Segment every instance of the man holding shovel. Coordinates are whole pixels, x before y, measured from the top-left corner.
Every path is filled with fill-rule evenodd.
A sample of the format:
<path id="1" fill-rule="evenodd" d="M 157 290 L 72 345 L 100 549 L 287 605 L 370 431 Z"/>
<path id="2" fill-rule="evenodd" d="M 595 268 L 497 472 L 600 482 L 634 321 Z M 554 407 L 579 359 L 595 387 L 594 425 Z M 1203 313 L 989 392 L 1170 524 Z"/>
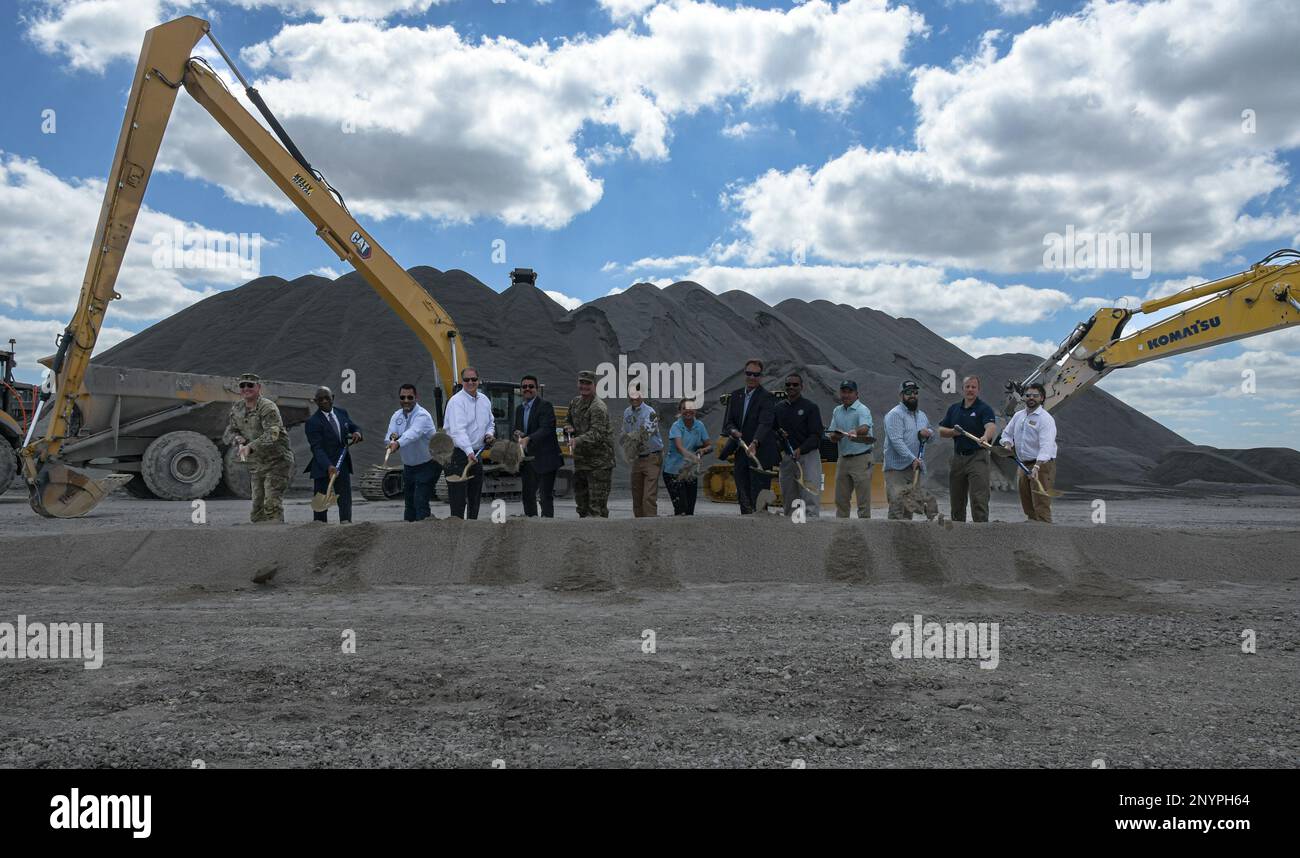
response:
<path id="1" fill-rule="evenodd" d="M 860 401 L 857 381 L 846 379 L 839 384 L 840 404 L 833 409 L 827 437 L 838 445 L 838 458 L 836 467 L 835 498 L 837 518 L 849 518 L 854 497 L 856 493 L 859 518 L 871 518 L 871 476 L 873 441 L 873 421 L 869 408 Z"/>
<path id="2" fill-rule="evenodd" d="M 362 441 L 361 429 L 351 419 L 344 409 L 334 407 L 332 392 L 329 387 L 321 386 L 317 390 L 314 397 L 318 410 L 305 424 L 305 433 L 313 456 L 305 471 L 312 475 L 315 494 L 324 499 L 332 494 L 337 497 L 339 522 L 351 522 L 352 503 L 350 477 L 354 467 L 347 446 Z M 314 521 L 328 522 L 328 505 L 317 511 L 314 497 L 313 516 Z"/>
<path id="3" fill-rule="evenodd" d="M 919 386 L 915 381 L 907 380 L 900 387 L 900 403 L 885 415 L 886 440 L 884 454 L 884 478 L 889 505 L 888 518 L 895 520 L 912 520 L 913 514 L 904 501 L 903 494 L 917 486 L 925 470 L 923 446 L 933 434 L 926 414 L 919 409 Z"/>
<path id="4" fill-rule="evenodd" d="M 963 399 L 951 406 L 939 424 L 939 436 L 954 439 L 954 454 L 950 464 L 949 479 L 951 520 L 965 522 L 968 497 L 972 519 L 975 522 L 987 522 L 989 513 L 991 457 L 988 448 L 997 433 L 996 417 L 992 408 L 979 397 L 980 381 L 977 376 L 968 376 L 963 381 Z"/>
<path id="5" fill-rule="evenodd" d="M 776 427 L 782 439 L 783 454 L 779 467 L 779 481 L 785 514 L 790 516 L 795 498 L 803 499 L 807 518 L 819 518 L 822 475 L 820 455 L 820 441 L 824 428 L 818 405 L 803 396 L 802 377 L 797 373 L 790 373 L 784 383 L 786 398 L 776 406 Z"/>
<path id="6" fill-rule="evenodd" d="M 388 428 L 387 456 L 397 452 L 403 464 L 402 473 L 404 500 L 404 520 L 410 522 L 431 518 L 430 499 L 437 472 L 429 447 L 436 430 L 432 415 L 418 403 L 418 392 L 414 384 L 403 384 L 399 389 L 400 408 L 392 414 Z"/>
<path id="7" fill-rule="evenodd" d="M 741 515 L 753 514 L 759 497 L 764 490 L 770 493 L 774 468 L 779 457 L 774 427 L 775 415 L 775 398 L 761 386 L 763 367 L 761 360 L 752 359 L 744 367 L 745 386 L 731 393 L 728 398 L 722 431 L 729 437 L 718 457 L 724 460 L 733 450 L 735 454 L 733 473 Z"/>
<path id="8" fill-rule="evenodd" d="M 446 473 L 452 517 L 474 520 L 478 517 L 484 474 L 479 457 L 484 450 L 491 447 L 495 439 L 495 421 L 489 396 L 479 392 L 480 375 L 474 367 L 468 366 L 461 370 L 462 389 L 450 397 L 445 414 L 446 428 L 455 445 Z"/>
<path id="9" fill-rule="evenodd" d="M 1042 407 L 1045 396 L 1045 387 L 1037 382 L 1027 386 L 1024 393 L 1026 408 L 1016 413 L 1011 419 L 1003 433 L 1002 443 L 1030 472 L 1020 474 L 1019 491 L 1022 508 L 1029 520 L 1051 523 L 1051 500 L 1055 477 L 1056 441 L 1057 431 L 1054 417 Z"/>

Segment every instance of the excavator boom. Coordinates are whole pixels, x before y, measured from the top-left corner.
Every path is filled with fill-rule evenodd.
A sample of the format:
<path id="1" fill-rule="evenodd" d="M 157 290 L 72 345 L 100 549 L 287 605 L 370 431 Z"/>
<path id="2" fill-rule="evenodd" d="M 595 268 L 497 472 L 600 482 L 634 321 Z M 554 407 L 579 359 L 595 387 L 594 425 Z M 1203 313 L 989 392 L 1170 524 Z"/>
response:
<path id="1" fill-rule="evenodd" d="M 1191 288 L 1169 296 L 1144 302 L 1139 309 L 1104 308 L 1076 327 L 1057 349 L 1022 381 L 1008 381 L 1004 415 L 1009 417 L 1019 408 L 1025 388 L 1032 383 L 1042 383 L 1047 391 L 1044 405 L 1049 412 L 1114 370 L 1170 357 L 1300 324 L 1300 252 L 1283 248 L 1245 271 Z M 1125 325 L 1135 316 L 1202 299 L 1208 299 L 1125 337 Z"/>
<path id="2" fill-rule="evenodd" d="M 61 446 L 68 436 L 77 397 L 110 301 L 121 297 L 114 287 L 179 88 L 184 87 L 315 226 L 317 234 L 341 260 L 352 264 L 424 343 L 444 384 L 453 382 L 468 359 L 451 316 L 354 219 L 335 190 L 313 168 L 211 34 L 208 22 L 188 15 L 147 31 L 136 71 L 77 308 L 50 364 L 54 383 L 43 390 L 34 424 L 43 408 L 49 419 L 41 438 L 25 440 L 20 459 L 35 511 L 49 517 L 76 517 L 94 507 L 114 486 L 117 479 L 97 480 L 56 460 Z M 195 45 L 207 34 L 244 86 L 247 95 L 276 133 L 274 137 L 239 102 L 205 61 L 191 56 Z"/>

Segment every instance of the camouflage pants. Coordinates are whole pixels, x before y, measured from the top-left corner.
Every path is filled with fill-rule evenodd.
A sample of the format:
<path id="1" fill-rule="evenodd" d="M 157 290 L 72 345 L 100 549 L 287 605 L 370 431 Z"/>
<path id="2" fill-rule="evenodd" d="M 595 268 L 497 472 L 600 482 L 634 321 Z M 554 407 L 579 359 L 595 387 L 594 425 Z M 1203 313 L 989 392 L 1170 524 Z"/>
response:
<path id="1" fill-rule="evenodd" d="M 579 517 L 609 517 L 607 502 L 610 492 L 613 467 L 603 469 L 574 470 L 574 494 Z"/>
<path id="2" fill-rule="evenodd" d="M 249 468 L 252 482 L 252 506 L 249 520 L 253 522 L 274 521 L 284 522 L 282 499 L 290 481 L 293 462 L 290 461 L 257 468 Z"/>

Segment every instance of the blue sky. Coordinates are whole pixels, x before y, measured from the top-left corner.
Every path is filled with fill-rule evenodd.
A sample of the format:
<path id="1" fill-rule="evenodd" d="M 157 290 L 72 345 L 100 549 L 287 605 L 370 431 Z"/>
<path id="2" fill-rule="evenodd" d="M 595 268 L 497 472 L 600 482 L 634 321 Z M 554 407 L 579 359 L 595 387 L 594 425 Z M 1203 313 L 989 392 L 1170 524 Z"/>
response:
<path id="1" fill-rule="evenodd" d="M 18 337 L 27 375 L 72 311 L 143 31 L 186 12 L 204 16 L 315 165 L 344 193 L 358 218 L 402 264 L 464 269 L 500 290 L 515 265 L 536 268 L 540 286 L 571 306 L 641 281 L 697 280 L 714 291 L 742 288 L 773 304 L 787 297 L 820 298 L 914 317 L 974 354 L 1047 349 L 1111 298 L 1139 300 L 1241 270 L 1278 247 L 1300 244 L 1295 190 L 1300 114 L 1293 110 L 1300 22 L 1284 0 L 1179 0 L 1142 4 L 997 0 L 702 3 L 695 0 L 554 0 L 216 0 L 197 4 L 157 0 L 18 0 L 1 35 L 0 66 L 11 86 L 0 127 L 0 186 L 10 277 L 0 301 L 0 338 Z M 260 273 L 287 277 L 345 269 L 205 114 L 181 94 L 146 200 L 101 344 L 110 344 L 209 294 L 249 279 L 239 268 L 157 270 L 150 241 L 176 228 L 260 235 Z M 1194 441 L 1222 446 L 1293 446 L 1276 429 L 1300 417 L 1300 330 L 1293 329 L 1115 373 L 1102 385 Z M 1042 238 L 1069 225 L 1078 231 L 1151 233 L 1151 277 L 1135 280 L 1127 270 L 1045 270 Z M 1256 373 L 1257 394 L 1241 393 L 1242 370 Z M 491 258 L 496 240 L 505 241 L 505 262 Z"/>

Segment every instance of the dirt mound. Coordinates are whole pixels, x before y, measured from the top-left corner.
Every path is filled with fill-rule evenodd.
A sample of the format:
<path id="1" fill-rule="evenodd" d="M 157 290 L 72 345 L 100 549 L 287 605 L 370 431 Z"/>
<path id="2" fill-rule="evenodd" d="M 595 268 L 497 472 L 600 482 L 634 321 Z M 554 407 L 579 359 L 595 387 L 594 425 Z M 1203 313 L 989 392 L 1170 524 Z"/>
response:
<path id="1" fill-rule="evenodd" d="M 1265 473 L 1278 480 L 1300 486 L 1300 451 L 1288 448 L 1254 448 L 1243 450 L 1218 450 L 1218 452 L 1254 469 Z"/>
<path id="2" fill-rule="evenodd" d="M 1147 475 L 1150 481 L 1162 485 L 1173 486 L 1190 482 L 1235 484 L 1278 485 L 1291 485 L 1287 481 L 1279 479 L 1260 469 L 1253 467 L 1240 459 L 1208 448 L 1197 447 L 1167 452 Z M 1267 460 L 1262 454 L 1258 459 Z"/>

